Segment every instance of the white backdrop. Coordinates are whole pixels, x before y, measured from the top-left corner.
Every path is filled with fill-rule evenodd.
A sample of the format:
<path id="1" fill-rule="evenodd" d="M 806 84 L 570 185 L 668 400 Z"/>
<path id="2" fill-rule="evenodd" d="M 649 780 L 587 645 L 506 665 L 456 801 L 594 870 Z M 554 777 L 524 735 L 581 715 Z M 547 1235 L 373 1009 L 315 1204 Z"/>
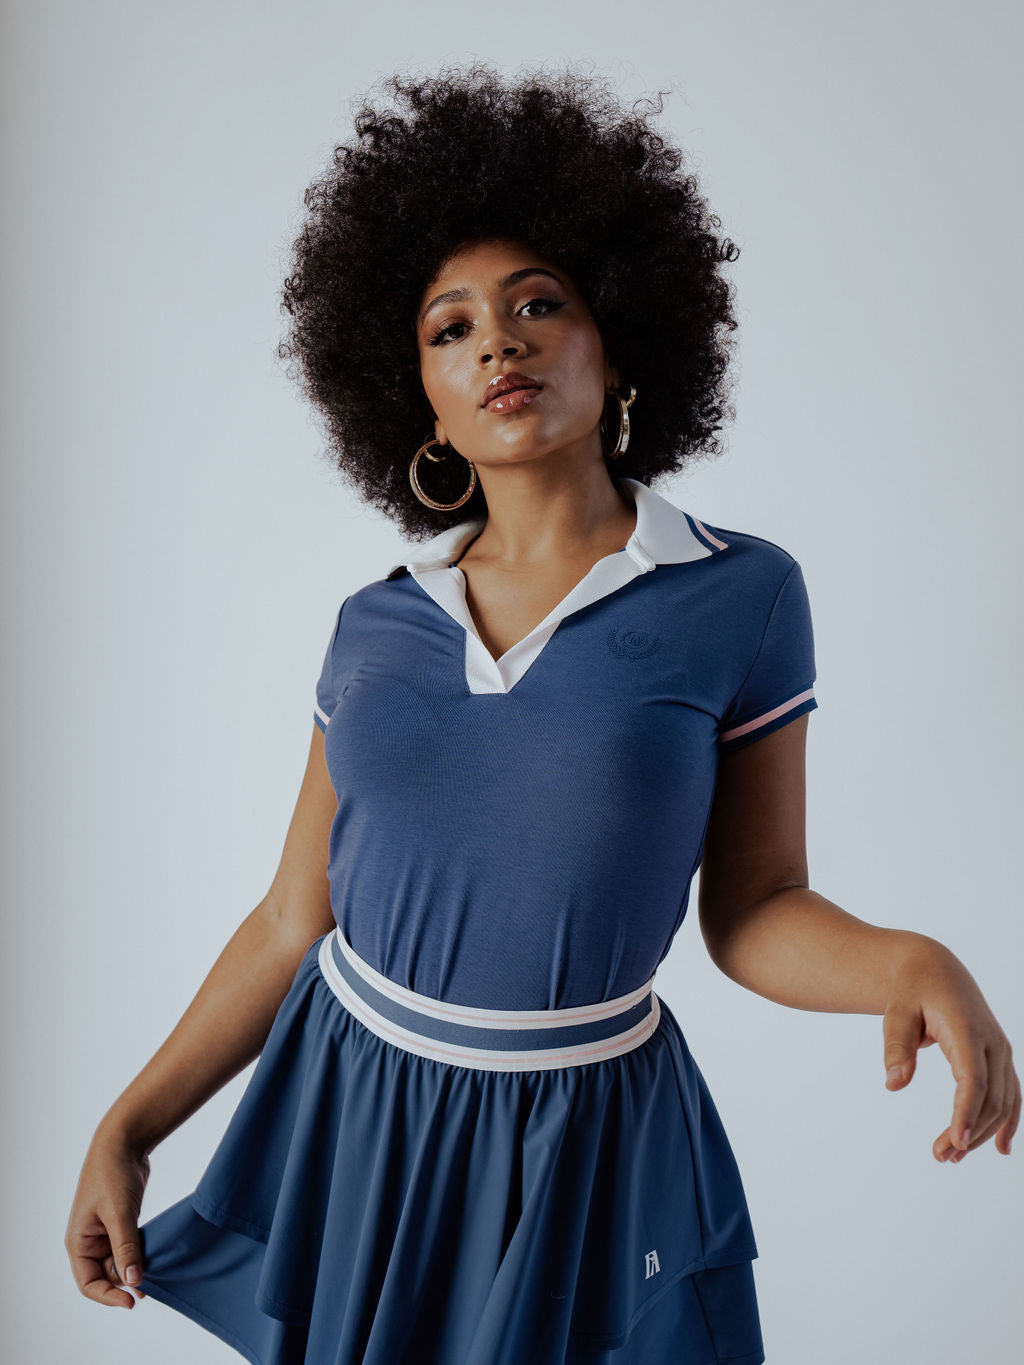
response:
<path id="1" fill-rule="evenodd" d="M 400 543 L 396 528 L 356 503 L 321 457 L 320 431 L 274 355 L 284 324 L 277 297 L 305 186 L 351 129 L 351 102 L 380 74 L 481 57 L 504 68 L 589 59 L 631 98 L 670 87 L 662 123 L 690 153 L 724 231 L 740 245 L 737 415 L 726 456 L 658 489 L 711 525 L 754 532 L 786 547 L 803 565 L 815 619 L 819 709 L 809 718 L 808 829 L 811 886 L 864 920 L 931 933 L 964 959 L 1013 1042 L 1024 1048 L 1020 880 L 1022 472 L 1016 393 L 1021 369 L 1020 9 L 1009 3 L 695 3 L 516 5 L 163 3 L 17 3 L 4 7 L 3 697 L 4 1357 L 19 1364 L 235 1361 L 230 1348 L 154 1300 L 113 1312 L 79 1296 L 62 1241 L 79 1166 L 97 1120 L 167 1035 L 236 925 L 263 896 L 275 868 L 308 750 L 315 679 L 341 597 L 387 570 Z M 930 1146 L 952 1117 L 953 1079 L 939 1047 L 927 1049 L 907 1090 L 885 1091 L 880 1018 L 789 1011 L 740 988 L 712 967 L 699 936 L 694 888 L 690 913 L 658 978 L 717 1101 L 741 1166 L 760 1252 L 755 1268 L 769 1365 L 929 1365 L 1020 1356 L 1024 1153 L 1001 1157 L 990 1142 L 958 1166 L 936 1164 Z M 250 1074 L 247 1070 L 155 1151 L 144 1219 L 193 1188 Z"/>

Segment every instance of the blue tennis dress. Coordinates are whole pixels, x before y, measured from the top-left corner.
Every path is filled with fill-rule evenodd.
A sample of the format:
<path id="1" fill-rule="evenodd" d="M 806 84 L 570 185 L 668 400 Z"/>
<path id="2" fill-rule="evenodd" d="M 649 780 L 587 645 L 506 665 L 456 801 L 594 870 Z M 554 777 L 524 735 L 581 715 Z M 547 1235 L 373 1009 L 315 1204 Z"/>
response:
<path id="1" fill-rule="evenodd" d="M 706 525 L 639 481 L 622 477 L 615 484 L 636 507 L 637 527 L 624 548 L 602 558 L 541 623 L 496 661 L 477 635 L 458 558 L 485 523 L 467 520 L 414 547 L 407 561 L 346 597 L 338 611 L 315 691 L 315 714 L 338 804 L 330 835 L 328 872 L 336 926 L 309 946 L 227 1130 L 193 1193 L 142 1224 L 144 1291 L 205 1327 L 258 1365 L 758 1365 L 765 1360 L 751 1263 L 758 1255 L 741 1179 L 724 1127 L 674 1014 L 652 984 L 688 908 L 722 753 L 750 744 L 816 707 L 810 603 L 798 562 L 771 541 Z"/>

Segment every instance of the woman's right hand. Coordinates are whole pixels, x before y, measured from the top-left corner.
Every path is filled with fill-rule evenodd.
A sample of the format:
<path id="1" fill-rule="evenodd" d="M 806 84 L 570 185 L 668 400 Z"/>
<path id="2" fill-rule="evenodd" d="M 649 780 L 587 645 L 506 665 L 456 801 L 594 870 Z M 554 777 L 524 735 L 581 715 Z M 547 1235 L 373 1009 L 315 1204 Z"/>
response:
<path id="1" fill-rule="evenodd" d="M 99 1122 L 83 1164 L 65 1234 L 65 1245 L 80 1293 L 108 1306 L 133 1308 L 143 1268 L 138 1220 L 150 1171 L 149 1152 L 259 1055 L 304 956 L 315 939 L 335 927 L 327 874 L 329 835 L 338 802 L 324 756 L 323 732 L 314 720 L 305 774 L 277 873 L 266 896 L 235 931 L 170 1036 Z"/>
<path id="2" fill-rule="evenodd" d="M 82 1295 L 110 1306 L 134 1307 L 134 1294 L 118 1285 L 137 1283 L 142 1273 L 141 1240 L 138 1227 L 143 1195 L 150 1173 L 150 1158 L 122 1138 L 99 1129 L 91 1142 L 81 1171 L 65 1235 L 65 1245 L 75 1280 Z M 136 1288 L 133 1293 L 143 1299 L 145 1294 Z"/>

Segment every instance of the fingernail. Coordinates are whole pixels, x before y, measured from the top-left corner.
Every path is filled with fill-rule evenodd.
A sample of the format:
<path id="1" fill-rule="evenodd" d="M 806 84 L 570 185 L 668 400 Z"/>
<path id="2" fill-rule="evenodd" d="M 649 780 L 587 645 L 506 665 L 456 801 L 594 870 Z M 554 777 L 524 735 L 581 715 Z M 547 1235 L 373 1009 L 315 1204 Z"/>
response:
<path id="1" fill-rule="evenodd" d="M 126 1269 L 125 1279 L 127 1283 L 132 1284 L 138 1283 L 140 1278 L 140 1272 L 138 1266 L 132 1265 Z"/>
<path id="2" fill-rule="evenodd" d="M 971 1134 L 971 1129 L 965 1129 L 963 1135 L 963 1141 L 965 1145 L 970 1142 Z"/>
<path id="3" fill-rule="evenodd" d="M 902 1077 L 902 1068 L 898 1065 L 894 1065 L 889 1067 L 887 1072 L 888 1078 L 893 1081 L 899 1081 Z"/>

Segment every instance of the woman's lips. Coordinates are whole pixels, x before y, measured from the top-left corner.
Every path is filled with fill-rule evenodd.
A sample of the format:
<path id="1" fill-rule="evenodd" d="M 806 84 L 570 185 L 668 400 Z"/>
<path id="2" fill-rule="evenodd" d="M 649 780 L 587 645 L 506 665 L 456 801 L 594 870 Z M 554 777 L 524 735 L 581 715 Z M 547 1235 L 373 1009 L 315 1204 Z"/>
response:
<path id="1" fill-rule="evenodd" d="M 531 387 L 512 390 L 501 394 L 488 402 L 485 406 L 485 410 L 497 413 L 509 412 L 519 410 L 526 406 L 538 397 L 543 390 Z"/>

